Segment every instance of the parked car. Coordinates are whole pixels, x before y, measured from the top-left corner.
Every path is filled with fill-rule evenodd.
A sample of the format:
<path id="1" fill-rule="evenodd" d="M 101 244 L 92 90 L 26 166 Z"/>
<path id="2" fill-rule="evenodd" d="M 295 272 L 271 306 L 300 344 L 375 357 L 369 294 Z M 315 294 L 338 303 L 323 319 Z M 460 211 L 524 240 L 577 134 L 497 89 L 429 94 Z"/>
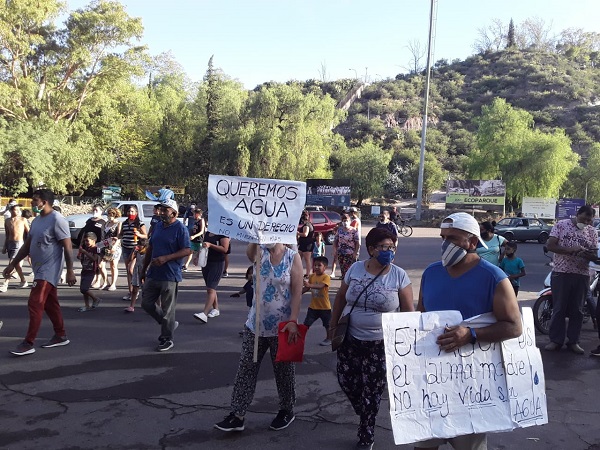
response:
<path id="1" fill-rule="evenodd" d="M 125 208 L 129 205 L 135 205 L 138 210 L 138 214 L 140 219 L 146 226 L 148 228 L 150 224 L 150 220 L 153 214 L 153 207 L 159 202 L 155 201 L 149 201 L 121 200 L 119 201 L 114 201 L 105 208 L 103 214 L 103 215 L 106 220 L 106 210 L 110 207 L 114 207 L 119 209 L 121 213 L 120 221 L 124 221 L 126 219 Z M 78 236 L 85 223 L 93 215 L 89 214 L 78 214 L 74 215 L 68 216 L 66 218 L 68 222 L 73 245 L 79 245 Z M 180 217 L 179 220 L 183 220 Z"/>
<path id="2" fill-rule="evenodd" d="M 542 219 L 536 218 L 516 217 L 514 218 L 505 218 L 499 221 L 495 227 L 495 233 L 504 237 L 509 240 L 516 240 L 522 242 L 529 240 L 535 240 L 543 245 L 547 242 L 552 226 L 548 224 Z"/>
<path id="3" fill-rule="evenodd" d="M 314 231 L 315 233 L 320 232 L 323 236 L 324 242 L 329 245 L 332 245 L 334 241 L 336 228 L 341 221 L 341 215 L 334 211 L 309 211 L 310 220 L 313 225 Z"/>

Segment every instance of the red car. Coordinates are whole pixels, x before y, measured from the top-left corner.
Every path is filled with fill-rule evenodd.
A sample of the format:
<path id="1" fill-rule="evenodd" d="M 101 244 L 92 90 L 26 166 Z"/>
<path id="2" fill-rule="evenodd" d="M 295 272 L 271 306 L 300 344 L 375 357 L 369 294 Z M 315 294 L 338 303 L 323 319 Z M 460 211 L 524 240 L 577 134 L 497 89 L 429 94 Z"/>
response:
<path id="1" fill-rule="evenodd" d="M 335 236 L 335 231 L 338 225 L 341 221 L 341 215 L 334 211 L 309 211 L 310 220 L 313 225 L 314 231 L 315 233 L 320 232 L 323 236 L 324 242 L 329 245 L 333 244 Z"/>

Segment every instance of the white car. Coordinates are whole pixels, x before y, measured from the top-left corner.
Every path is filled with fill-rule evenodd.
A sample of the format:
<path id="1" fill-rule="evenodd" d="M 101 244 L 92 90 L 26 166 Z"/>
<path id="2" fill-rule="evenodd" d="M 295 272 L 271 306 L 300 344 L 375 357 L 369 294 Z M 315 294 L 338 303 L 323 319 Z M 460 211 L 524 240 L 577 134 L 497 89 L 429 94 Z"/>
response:
<path id="1" fill-rule="evenodd" d="M 150 220 L 153 214 L 154 206 L 159 203 L 156 201 L 149 201 L 121 200 L 119 201 L 114 201 L 106 207 L 103 213 L 103 218 L 106 219 L 106 210 L 110 207 L 114 207 L 120 210 L 121 214 L 120 221 L 124 221 L 126 218 L 126 210 L 129 205 L 134 205 L 137 207 L 140 220 L 145 224 L 147 229 L 150 227 Z M 87 220 L 93 216 L 90 214 L 77 214 L 68 216 L 66 218 L 68 222 L 73 245 L 79 245 L 78 238 L 80 231 L 84 227 Z"/>

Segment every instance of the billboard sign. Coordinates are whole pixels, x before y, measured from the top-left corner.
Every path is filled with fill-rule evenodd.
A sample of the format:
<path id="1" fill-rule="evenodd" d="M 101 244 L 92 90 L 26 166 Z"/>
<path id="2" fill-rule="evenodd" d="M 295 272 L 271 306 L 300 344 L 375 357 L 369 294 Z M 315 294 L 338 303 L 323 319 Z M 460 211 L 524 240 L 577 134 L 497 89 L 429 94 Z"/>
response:
<path id="1" fill-rule="evenodd" d="M 344 179 L 307 179 L 306 184 L 306 204 L 311 205 L 329 207 L 335 206 L 342 207 L 350 207 L 351 186 L 350 180 Z"/>
<path id="2" fill-rule="evenodd" d="M 558 200 L 556 207 L 556 219 L 560 220 L 563 219 L 573 218 L 577 215 L 577 211 L 580 207 L 585 205 L 585 199 L 580 199 L 564 198 Z"/>
<path id="3" fill-rule="evenodd" d="M 448 180 L 447 185 L 446 206 L 449 208 L 470 208 L 475 207 L 479 209 L 503 211 L 505 203 L 506 188 L 505 183 L 501 180 Z"/>
<path id="4" fill-rule="evenodd" d="M 557 200 L 552 198 L 523 197 L 522 210 L 523 215 L 529 217 L 534 217 L 551 219 L 555 219 Z"/>

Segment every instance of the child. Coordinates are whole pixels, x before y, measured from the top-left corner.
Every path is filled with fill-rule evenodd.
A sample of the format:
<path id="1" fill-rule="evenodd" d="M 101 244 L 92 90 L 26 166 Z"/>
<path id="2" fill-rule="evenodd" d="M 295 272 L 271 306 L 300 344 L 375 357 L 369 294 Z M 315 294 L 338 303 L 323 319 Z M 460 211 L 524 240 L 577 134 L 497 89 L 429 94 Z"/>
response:
<path id="1" fill-rule="evenodd" d="M 323 236 L 321 232 L 317 232 L 314 234 L 315 238 L 315 242 L 313 248 L 313 259 L 320 256 L 325 256 L 325 244 L 323 240 Z"/>
<path id="2" fill-rule="evenodd" d="M 146 251 L 146 247 L 147 239 L 139 238 L 136 246 L 130 257 L 130 260 L 126 266 L 133 266 L 132 283 L 132 293 L 129 306 L 123 310 L 126 312 L 134 312 L 137 299 L 142 284 L 141 280 L 143 276 L 143 268 Z"/>
<path id="3" fill-rule="evenodd" d="M 243 287 L 240 291 L 230 295 L 230 297 L 240 297 L 240 295 L 245 293 L 246 297 L 246 301 L 248 308 L 251 308 L 253 303 L 253 294 L 254 296 L 253 287 L 253 267 L 252 265 L 248 267 L 246 272 L 245 277 L 247 281 Z M 243 336 L 244 330 L 239 332 L 239 336 Z"/>
<path id="4" fill-rule="evenodd" d="M 500 263 L 500 268 L 507 274 L 515 292 L 515 295 L 518 295 L 520 284 L 520 278 L 526 275 L 524 261 L 516 256 L 517 244 L 516 242 L 508 241 L 506 245 L 505 253 L 504 257 Z"/>
<path id="5" fill-rule="evenodd" d="M 100 300 L 91 290 L 92 283 L 98 270 L 100 259 L 99 251 L 96 245 L 96 234 L 92 232 L 86 232 L 78 252 L 77 258 L 81 261 L 82 267 L 80 285 L 80 291 L 83 295 L 84 299 L 84 306 L 78 309 L 79 312 L 84 312 L 92 310 L 99 306 Z M 92 300 L 92 304 L 90 307 L 90 297 Z"/>
<path id="6" fill-rule="evenodd" d="M 309 328 L 316 320 L 320 318 L 326 331 L 325 339 L 318 345 L 327 346 L 331 345 L 331 338 L 329 328 L 331 317 L 331 304 L 329 298 L 330 275 L 325 274 L 328 264 L 328 259 L 322 255 L 313 259 L 313 272 L 309 277 L 309 279 L 304 281 L 303 293 L 311 291 L 312 298 L 307 313 L 304 323 Z"/>

